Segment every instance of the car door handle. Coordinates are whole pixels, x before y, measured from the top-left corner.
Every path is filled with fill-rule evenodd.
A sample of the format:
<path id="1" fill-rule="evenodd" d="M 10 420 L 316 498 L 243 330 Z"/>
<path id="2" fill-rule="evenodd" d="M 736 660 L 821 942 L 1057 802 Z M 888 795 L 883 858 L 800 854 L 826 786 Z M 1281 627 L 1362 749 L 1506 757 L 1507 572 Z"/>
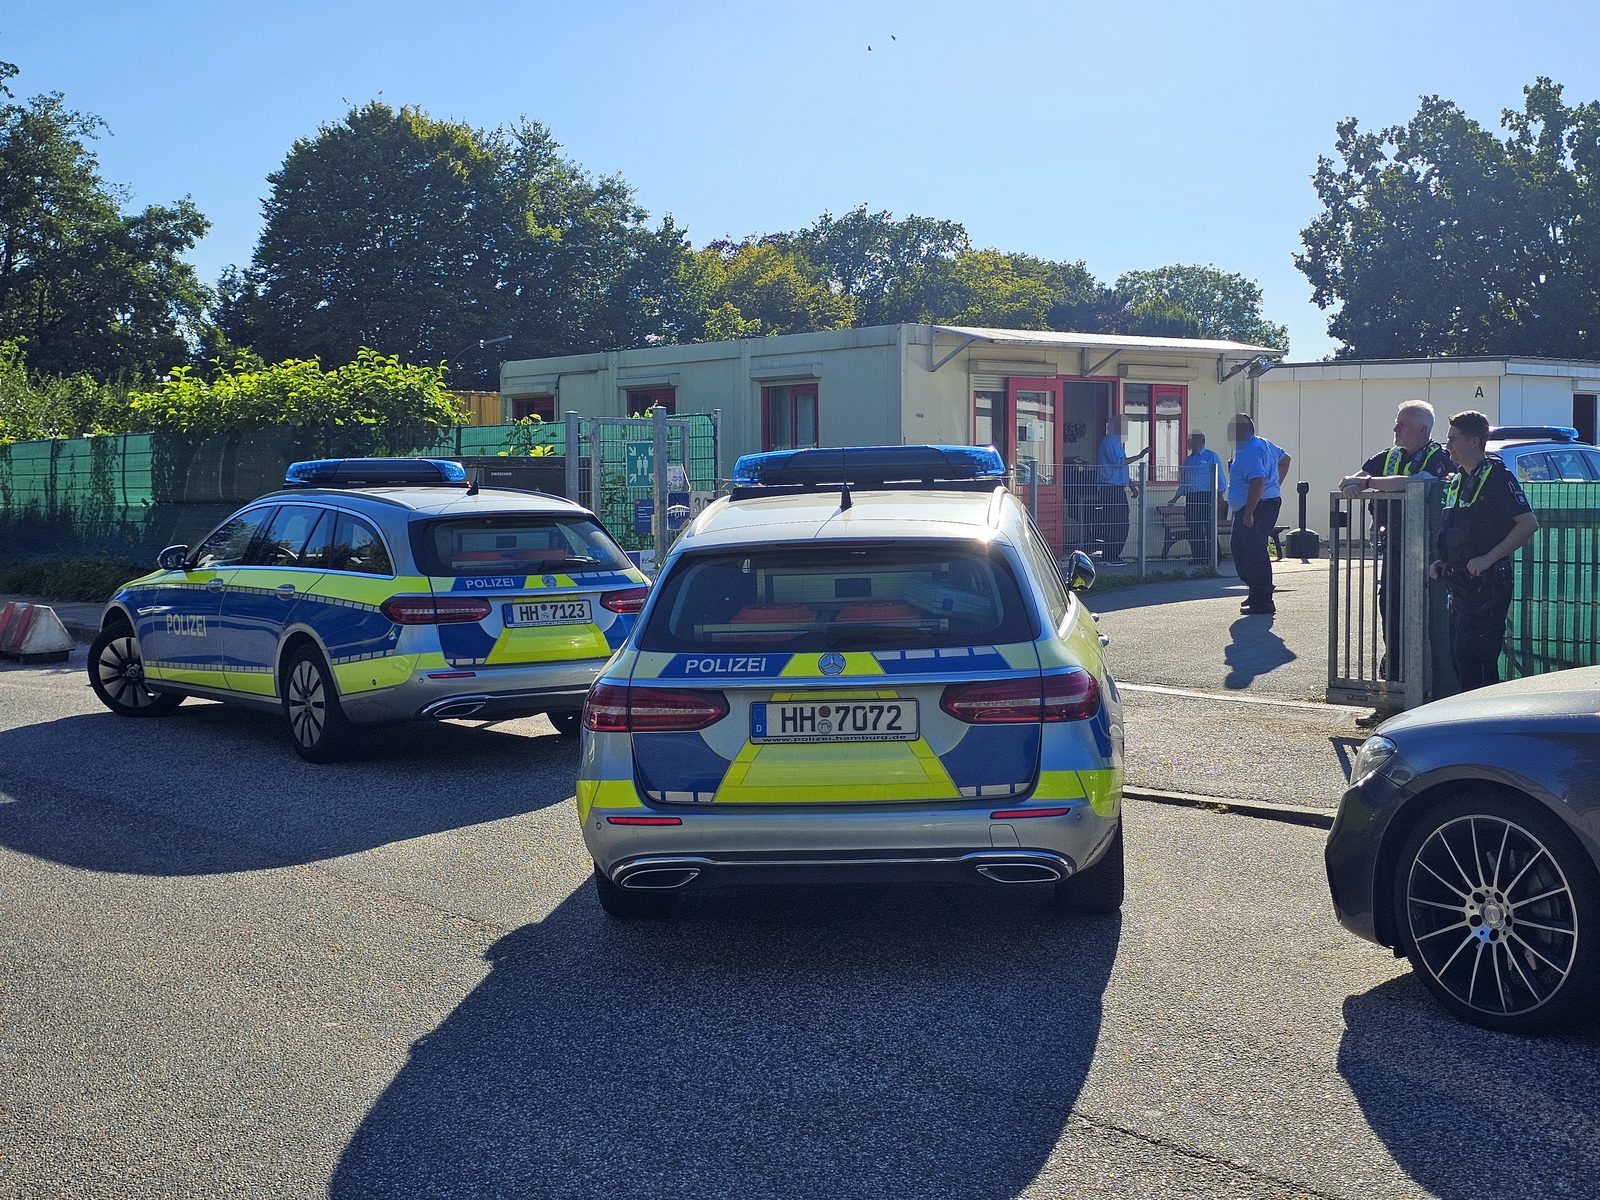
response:
<path id="1" fill-rule="evenodd" d="M 220 579 L 213 579 L 207 582 L 206 587 L 209 592 L 219 592 L 223 590 L 224 584 Z"/>
<path id="2" fill-rule="evenodd" d="M 276 593 L 279 598 L 285 600 L 291 599 L 295 596 L 296 590 L 294 585 L 285 583 L 277 586 Z"/>

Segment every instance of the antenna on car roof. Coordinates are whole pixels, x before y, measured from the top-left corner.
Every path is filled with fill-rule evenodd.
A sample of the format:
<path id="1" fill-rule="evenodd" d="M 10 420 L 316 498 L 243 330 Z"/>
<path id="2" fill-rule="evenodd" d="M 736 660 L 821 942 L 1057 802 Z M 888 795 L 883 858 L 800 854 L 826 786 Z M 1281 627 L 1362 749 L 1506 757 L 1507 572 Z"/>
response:
<path id="1" fill-rule="evenodd" d="M 840 458 L 841 462 L 840 474 L 841 482 L 840 507 L 841 513 L 851 508 L 853 503 L 850 492 L 847 474 L 846 457 L 842 446 Z"/>

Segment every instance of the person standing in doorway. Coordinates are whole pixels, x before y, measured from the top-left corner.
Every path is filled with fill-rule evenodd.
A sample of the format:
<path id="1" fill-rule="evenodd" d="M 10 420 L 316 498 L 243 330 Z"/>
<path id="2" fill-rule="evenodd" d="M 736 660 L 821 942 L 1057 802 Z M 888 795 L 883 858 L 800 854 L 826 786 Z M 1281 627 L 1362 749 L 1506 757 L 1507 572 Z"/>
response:
<path id="1" fill-rule="evenodd" d="M 1490 427 L 1485 414 L 1467 410 L 1450 417 L 1446 449 L 1460 470 L 1446 486 L 1444 520 L 1437 542 L 1437 558 L 1429 567 L 1430 578 L 1445 583 L 1449 604 L 1449 645 L 1461 692 L 1498 683 L 1498 662 L 1505 641 L 1506 621 L 1513 590 L 1510 556 L 1533 536 L 1539 526 L 1519 482 L 1498 456 L 1485 453 Z"/>
<path id="2" fill-rule="evenodd" d="M 1340 492 L 1348 499 L 1355 499 L 1362 491 L 1403 492 L 1411 479 L 1449 479 L 1457 470 L 1444 447 L 1430 438 L 1436 417 L 1431 404 L 1415 398 L 1399 405 L 1394 425 L 1394 446 L 1371 456 L 1357 472 L 1340 480 Z M 1404 626 L 1400 583 L 1403 560 L 1403 504 L 1398 500 L 1377 502 L 1373 505 L 1376 551 L 1379 563 L 1377 601 L 1384 628 L 1384 680 L 1392 682 L 1401 679 L 1401 639 Z M 1397 704 L 1381 702 L 1371 714 L 1358 718 L 1356 724 L 1363 728 L 1375 726 L 1399 710 Z"/>
<path id="3" fill-rule="evenodd" d="M 1195 563 L 1210 562 L 1211 548 L 1222 509 L 1222 497 L 1218 494 L 1222 468 L 1220 457 L 1207 447 L 1204 433 L 1192 430 L 1186 438 L 1189 452 L 1182 466 L 1179 490 L 1173 500 L 1183 499 L 1191 558 Z"/>
<path id="4" fill-rule="evenodd" d="M 1281 482 L 1287 473 L 1289 458 L 1279 448 L 1256 434 L 1253 419 L 1246 414 L 1237 414 L 1230 423 L 1230 435 L 1236 447 L 1229 475 L 1227 502 L 1233 515 L 1231 533 L 1232 555 L 1238 576 L 1249 590 L 1240 612 L 1246 615 L 1269 615 L 1275 612 L 1273 577 L 1268 545 L 1281 505 Z"/>
<path id="5" fill-rule="evenodd" d="M 1137 497 L 1138 489 L 1131 481 L 1128 464 L 1143 458 L 1151 452 L 1149 444 L 1131 459 L 1127 456 L 1124 443 L 1128 427 L 1126 414 L 1112 413 L 1107 431 L 1099 446 L 1097 459 L 1103 521 L 1102 527 L 1103 561 L 1108 564 L 1120 563 L 1129 534 L 1129 495 Z"/>

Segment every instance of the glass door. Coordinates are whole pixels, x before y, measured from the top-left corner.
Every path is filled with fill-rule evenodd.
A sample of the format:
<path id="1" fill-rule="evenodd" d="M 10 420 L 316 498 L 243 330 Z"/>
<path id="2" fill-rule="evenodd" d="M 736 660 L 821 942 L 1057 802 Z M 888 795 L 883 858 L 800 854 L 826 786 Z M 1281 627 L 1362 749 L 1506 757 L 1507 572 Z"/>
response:
<path id="1" fill-rule="evenodd" d="M 1010 418 L 1001 431 L 1008 441 L 1002 451 L 1012 469 L 1017 493 L 1025 498 L 1036 523 L 1051 549 L 1058 553 L 1062 550 L 1063 522 L 1062 495 L 1058 480 L 1058 464 L 1061 456 L 1059 412 L 1061 399 L 1061 386 L 1058 380 L 1011 378 L 1007 380 L 1006 400 Z"/>

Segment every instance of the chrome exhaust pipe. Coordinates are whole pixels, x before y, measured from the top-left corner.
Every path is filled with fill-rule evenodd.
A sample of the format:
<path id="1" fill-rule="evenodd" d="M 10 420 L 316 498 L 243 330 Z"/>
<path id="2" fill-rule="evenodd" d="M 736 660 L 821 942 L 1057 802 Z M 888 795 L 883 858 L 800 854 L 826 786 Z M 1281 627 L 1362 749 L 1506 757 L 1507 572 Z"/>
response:
<path id="1" fill-rule="evenodd" d="M 997 883 L 1011 884 L 1054 882 L 1063 878 L 1063 873 L 1057 868 L 1042 862 L 1015 862 L 979 865 L 976 869 L 978 873 Z"/>
<path id="2" fill-rule="evenodd" d="M 629 890 L 653 890 L 668 891 L 682 888 L 697 879 L 702 874 L 698 867 L 657 867 L 640 869 L 620 876 L 616 881 L 620 887 Z"/>
<path id="3" fill-rule="evenodd" d="M 424 711 L 425 716 L 436 719 L 455 719 L 468 717 L 476 713 L 486 705 L 483 700 L 460 700 L 458 701 L 449 701 L 428 706 Z"/>

